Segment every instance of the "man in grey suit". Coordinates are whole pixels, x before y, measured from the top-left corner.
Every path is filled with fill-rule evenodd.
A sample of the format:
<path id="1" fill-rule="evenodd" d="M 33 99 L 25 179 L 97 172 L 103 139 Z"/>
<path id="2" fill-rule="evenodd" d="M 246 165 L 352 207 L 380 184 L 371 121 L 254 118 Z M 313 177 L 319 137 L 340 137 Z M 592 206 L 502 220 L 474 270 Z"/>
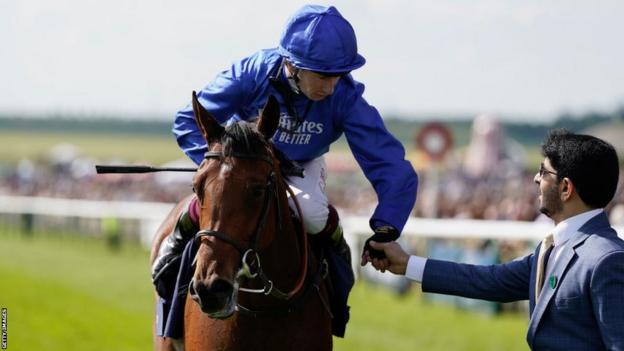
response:
<path id="1" fill-rule="evenodd" d="M 610 225 L 603 209 L 614 196 L 619 176 L 618 156 L 610 144 L 593 136 L 575 134 L 562 130 L 552 130 L 542 146 L 543 162 L 535 178 L 539 191 L 540 211 L 553 219 L 556 226 L 532 254 L 507 263 L 487 266 L 463 264 L 408 255 L 397 243 L 370 243 L 372 248 L 385 251 L 386 259 L 374 259 L 365 254 L 362 265 L 370 262 L 376 269 L 404 275 L 422 284 L 422 291 L 504 302 L 529 299 L 530 320 L 526 339 L 532 350 L 624 350 L 624 243 Z"/>

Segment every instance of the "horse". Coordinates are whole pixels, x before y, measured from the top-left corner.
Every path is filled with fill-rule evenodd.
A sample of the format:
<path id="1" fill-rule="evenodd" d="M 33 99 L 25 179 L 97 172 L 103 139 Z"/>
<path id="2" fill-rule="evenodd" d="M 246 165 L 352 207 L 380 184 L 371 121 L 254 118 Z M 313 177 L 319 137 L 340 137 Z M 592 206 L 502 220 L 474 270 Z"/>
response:
<path id="1" fill-rule="evenodd" d="M 308 242 L 307 235 L 290 216 L 287 193 L 290 189 L 284 179 L 279 166 L 280 161 L 270 140 L 279 125 L 280 112 L 277 100 L 270 95 L 254 129 L 250 123 L 240 122 L 224 128 L 202 106 L 193 92 L 193 107 L 195 118 L 208 146 L 208 151 L 193 178 L 193 189 L 200 205 L 199 231 L 194 239 L 198 247 L 194 261 L 195 267 L 185 304 L 183 345 L 185 351 L 225 350 L 332 350 L 331 312 L 328 303 L 328 286 L 324 279 L 327 274 L 326 264 Z M 162 241 L 173 229 L 180 213 L 188 201 L 187 197 L 176 206 L 161 225 L 152 248 L 151 261 L 155 259 Z M 175 345 L 172 340 L 154 336 L 156 350 L 173 350 Z"/>

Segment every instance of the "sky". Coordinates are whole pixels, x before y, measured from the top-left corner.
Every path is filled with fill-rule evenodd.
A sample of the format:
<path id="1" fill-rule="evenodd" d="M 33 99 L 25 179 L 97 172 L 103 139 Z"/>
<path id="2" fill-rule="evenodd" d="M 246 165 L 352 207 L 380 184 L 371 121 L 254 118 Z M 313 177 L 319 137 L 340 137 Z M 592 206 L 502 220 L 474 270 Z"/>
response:
<path id="1" fill-rule="evenodd" d="M 355 28 L 360 53 L 368 59 L 366 65 L 353 73 L 354 78 L 366 84 L 365 98 L 384 115 L 397 115 L 414 118 L 492 113 L 503 119 L 546 121 L 564 112 L 611 111 L 624 103 L 624 1 L 454 0 L 419 1 L 415 0 L 340 0 L 332 2 L 320 1 L 315 3 L 335 5 Z M 170 118 L 189 101 L 192 90 L 199 90 L 233 61 L 261 49 L 277 46 L 282 29 L 288 17 L 306 2 L 289 0 L 270 1 L 124 0 L 9 0 L 0 2 L 0 113 L 33 114 L 114 115 L 149 118 Z"/>

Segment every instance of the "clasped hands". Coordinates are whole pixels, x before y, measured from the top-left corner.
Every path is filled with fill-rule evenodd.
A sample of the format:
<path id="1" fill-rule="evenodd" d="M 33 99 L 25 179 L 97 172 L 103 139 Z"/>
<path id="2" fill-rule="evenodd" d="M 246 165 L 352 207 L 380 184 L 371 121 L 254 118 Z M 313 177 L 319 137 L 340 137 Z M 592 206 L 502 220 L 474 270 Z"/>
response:
<path id="1" fill-rule="evenodd" d="M 409 256 L 400 246 L 395 240 L 399 237 L 398 231 L 391 227 L 380 227 L 375 230 L 375 234 L 370 237 L 365 243 L 362 255 L 361 266 L 365 266 L 369 262 L 377 270 L 383 273 L 387 270 L 395 274 L 404 275 L 406 270 L 407 264 L 409 260 Z"/>

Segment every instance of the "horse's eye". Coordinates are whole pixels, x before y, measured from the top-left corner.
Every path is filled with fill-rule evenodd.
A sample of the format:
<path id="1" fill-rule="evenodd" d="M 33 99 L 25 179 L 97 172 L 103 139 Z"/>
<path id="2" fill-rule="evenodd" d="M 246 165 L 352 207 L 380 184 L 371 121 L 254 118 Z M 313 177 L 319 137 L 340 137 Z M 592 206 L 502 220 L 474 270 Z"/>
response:
<path id="1" fill-rule="evenodd" d="M 264 186 L 258 185 L 256 185 L 251 188 L 251 196 L 256 199 L 261 198 L 264 194 L 265 190 Z"/>

